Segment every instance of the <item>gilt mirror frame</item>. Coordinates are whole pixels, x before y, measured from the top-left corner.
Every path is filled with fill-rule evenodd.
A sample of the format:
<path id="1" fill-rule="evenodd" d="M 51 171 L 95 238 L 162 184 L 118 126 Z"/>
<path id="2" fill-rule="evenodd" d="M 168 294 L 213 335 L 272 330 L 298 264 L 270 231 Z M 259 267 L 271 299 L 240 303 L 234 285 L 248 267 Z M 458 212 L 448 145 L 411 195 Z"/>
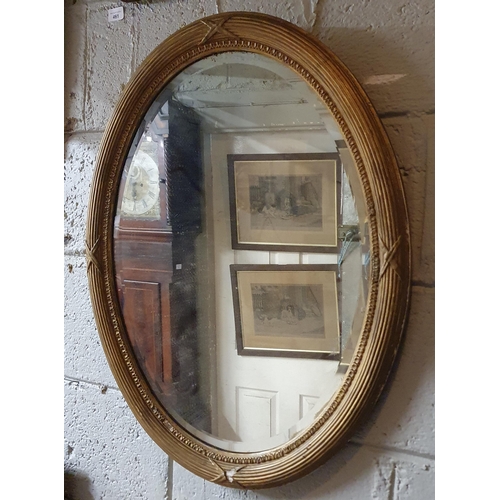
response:
<path id="1" fill-rule="evenodd" d="M 89 203 L 86 239 L 89 288 L 98 330 L 110 368 L 124 397 L 138 421 L 154 441 L 175 461 L 202 478 L 230 487 L 254 489 L 281 485 L 305 475 L 327 459 L 344 444 L 372 408 L 381 392 L 394 361 L 407 318 L 410 292 L 410 251 L 408 215 L 396 159 L 382 124 L 360 84 L 331 50 L 302 29 L 286 21 L 264 14 L 244 12 L 232 12 L 207 17 L 182 28 L 159 45 L 143 62 L 123 91 L 105 130 L 97 159 Z M 366 311 L 357 347 L 339 390 L 333 395 L 311 425 L 283 445 L 262 452 L 240 453 L 221 450 L 198 439 L 176 422 L 163 407 L 147 383 L 128 340 L 116 289 L 113 256 L 113 221 L 116 210 L 119 185 L 126 158 L 134 137 L 150 105 L 172 79 L 191 64 L 203 58 L 226 51 L 243 51 L 267 56 L 295 71 L 310 85 L 333 115 L 344 137 L 357 169 L 366 207 L 371 256 L 370 283 Z"/>

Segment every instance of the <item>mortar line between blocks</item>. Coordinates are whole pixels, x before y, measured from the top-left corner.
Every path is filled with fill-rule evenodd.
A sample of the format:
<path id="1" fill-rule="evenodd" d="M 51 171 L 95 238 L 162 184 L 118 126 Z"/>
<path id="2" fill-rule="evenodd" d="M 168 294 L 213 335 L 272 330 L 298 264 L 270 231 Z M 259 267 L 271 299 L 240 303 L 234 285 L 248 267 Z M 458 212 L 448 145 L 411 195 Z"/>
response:
<path id="1" fill-rule="evenodd" d="M 412 287 L 416 287 L 430 289 L 435 289 L 435 283 L 428 283 L 421 281 L 412 281 L 411 284 Z"/>
<path id="2" fill-rule="evenodd" d="M 77 130 L 68 132 L 64 132 L 64 135 L 66 140 L 74 137 L 83 136 L 97 135 L 102 136 L 104 132 L 104 129 L 96 129 L 92 130 Z"/>
<path id="3" fill-rule="evenodd" d="M 174 500 L 172 494 L 173 496 L 173 461 L 171 457 L 170 456 L 168 457 L 167 476 L 166 493 L 165 500 Z"/>
<path id="4" fill-rule="evenodd" d="M 89 8 L 87 4 L 85 7 L 85 33 L 84 56 L 83 54 L 85 68 L 84 72 L 83 85 L 83 92 L 82 115 L 82 121 L 84 129 L 88 128 L 87 127 L 87 122 L 86 118 L 87 106 L 88 91 L 89 63 L 88 59 L 89 57 L 89 43 L 88 30 Z"/>
<path id="5" fill-rule="evenodd" d="M 108 385 L 103 383 L 88 381 L 89 380 L 80 379 L 66 375 L 64 375 L 64 380 L 69 382 L 73 382 L 78 384 L 82 383 L 83 384 L 94 386 L 99 388 L 103 393 L 107 392 L 109 389 L 117 391 L 121 393 L 121 392 L 118 387 Z"/>
<path id="6" fill-rule="evenodd" d="M 410 450 L 404 450 L 396 447 L 386 446 L 382 446 L 369 444 L 365 444 L 361 442 L 355 441 L 349 441 L 349 445 L 351 445 L 359 448 L 363 447 L 368 448 L 374 450 L 394 453 L 400 455 L 405 455 L 422 459 L 435 461 L 435 456 L 431 454 L 423 453 L 418 452 Z"/>

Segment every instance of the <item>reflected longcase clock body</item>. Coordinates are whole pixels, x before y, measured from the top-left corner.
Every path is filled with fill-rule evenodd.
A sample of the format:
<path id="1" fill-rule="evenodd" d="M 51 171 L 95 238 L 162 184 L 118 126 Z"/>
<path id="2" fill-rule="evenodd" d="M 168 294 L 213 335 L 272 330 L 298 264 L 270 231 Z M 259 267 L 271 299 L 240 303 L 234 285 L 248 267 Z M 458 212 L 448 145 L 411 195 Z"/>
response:
<path id="1" fill-rule="evenodd" d="M 130 342 L 140 361 L 147 380 L 165 405 L 172 404 L 173 386 L 184 380 L 183 384 L 190 388 L 190 394 L 175 403 L 186 405 L 183 411 L 189 413 L 197 404 L 197 383 L 195 366 L 197 357 L 196 331 L 197 327 L 196 300 L 196 272 L 195 241 L 201 226 L 201 208 L 198 194 L 202 191 L 200 129 L 199 120 L 178 103 L 169 101 L 165 107 L 164 135 L 159 135 L 151 129 L 145 131 L 137 141 L 136 152 L 127 159 L 120 188 L 114 232 L 114 253 L 118 293 Z M 192 330 L 190 335 L 184 334 L 186 319 L 175 313 L 180 303 L 188 306 Z M 190 280 L 194 280 L 191 287 L 186 285 Z M 207 423 L 199 423 L 205 428 Z"/>
<path id="2" fill-rule="evenodd" d="M 124 170 L 122 186 L 119 194 L 117 215 L 115 219 L 114 236 L 114 253 L 118 271 L 116 277 L 118 293 L 128 327 L 128 337 L 134 349 L 144 361 L 144 365 L 147 378 L 154 381 L 161 393 L 168 393 L 172 377 L 172 360 L 170 336 L 170 312 L 169 289 L 172 278 L 171 259 L 164 256 L 171 255 L 172 237 L 168 218 L 165 156 L 164 151 L 164 137 L 145 132 L 140 139 L 134 156 L 128 161 Z"/>

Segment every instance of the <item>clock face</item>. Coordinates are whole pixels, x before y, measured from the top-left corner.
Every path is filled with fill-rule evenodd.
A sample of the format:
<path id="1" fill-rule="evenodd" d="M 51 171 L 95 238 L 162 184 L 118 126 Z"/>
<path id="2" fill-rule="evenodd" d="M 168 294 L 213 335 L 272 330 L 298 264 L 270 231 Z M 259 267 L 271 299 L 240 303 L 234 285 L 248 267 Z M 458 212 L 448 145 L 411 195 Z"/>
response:
<path id="1" fill-rule="evenodd" d="M 129 169 L 123 194 L 121 211 L 124 215 L 133 216 L 142 216 L 151 210 L 157 202 L 159 197 L 159 175 L 158 166 L 148 154 L 138 149 L 134 156 Z"/>

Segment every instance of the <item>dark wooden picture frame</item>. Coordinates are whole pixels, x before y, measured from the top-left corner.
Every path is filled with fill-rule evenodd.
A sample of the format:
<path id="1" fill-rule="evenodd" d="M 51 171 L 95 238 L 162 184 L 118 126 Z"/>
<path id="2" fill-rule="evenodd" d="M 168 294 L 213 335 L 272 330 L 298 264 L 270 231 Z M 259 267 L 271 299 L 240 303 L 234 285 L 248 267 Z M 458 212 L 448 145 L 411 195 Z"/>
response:
<path id="1" fill-rule="evenodd" d="M 277 251 L 332 253 L 337 251 L 339 244 L 338 226 L 340 219 L 341 162 L 339 153 L 302 153 L 298 154 L 231 154 L 227 156 L 229 181 L 231 236 L 233 249 Z"/>
<path id="2" fill-rule="evenodd" d="M 340 360 L 341 350 L 340 309 L 338 298 L 340 282 L 338 278 L 338 268 L 337 264 L 305 265 L 235 265 L 230 265 L 232 286 L 236 337 L 238 354 L 248 356 L 270 356 Z"/>

